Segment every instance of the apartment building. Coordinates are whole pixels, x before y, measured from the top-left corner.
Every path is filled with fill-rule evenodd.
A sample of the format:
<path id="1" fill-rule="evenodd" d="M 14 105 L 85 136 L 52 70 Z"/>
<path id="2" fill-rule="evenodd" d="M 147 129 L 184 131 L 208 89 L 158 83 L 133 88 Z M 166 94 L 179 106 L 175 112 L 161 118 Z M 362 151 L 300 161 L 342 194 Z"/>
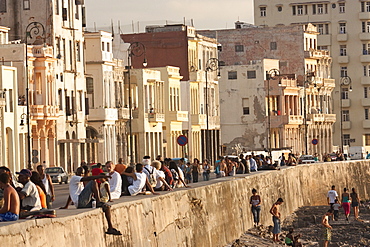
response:
<path id="1" fill-rule="evenodd" d="M 251 61 L 267 59 L 266 58 L 279 60 L 278 66 L 275 67 L 281 76 L 289 78 L 293 77 L 297 84 L 301 89 L 298 97 L 294 97 L 289 100 L 291 106 L 297 105 L 296 101 L 298 100 L 300 107 L 295 107 L 290 110 L 292 115 L 296 114 L 297 109 L 300 109 L 300 116 L 305 116 L 299 127 L 304 137 L 300 139 L 302 143 L 299 144 L 294 141 L 281 140 L 284 134 L 277 138 L 274 132 L 270 133 L 271 140 L 260 137 L 266 141 L 255 145 L 259 147 L 265 146 L 269 143 L 278 143 L 273 139 L 280 140 L 279 143 L 284 143 L 299 153 L 308 153 L 312 154 L 317 151 L 320 155 L 332 151 L 332 134 L 332 126 L 335 121 L 335 117 L 332 113 L 331 100 L 331 93 L 334 87 L 334 80 L 330 78 L 331 58 L 329 52 L 317 49 L 317 33 L 316 29 L 313 25 L 308 24 L 305 30 L 302 25 L 288 26 L 266 27 L 262 28 L 240 22 L 236 22 L 235 29 L 217 30 L 203 30 L 198 33 L 211 38 L 216 38 L 221 45 L 219 49 L 219 58 L 226 67 L 221 67 L 221 74 L 224 74 L 223 70 L 229 66 L 242 65 L 250 65 Z M 284 107 L 281 102 L 282 99 L 267 97 L 269 99 L 266 105 L 273 109 L 279 106 L 281 112 Z M 319 131 L 326 132 L 323 142 L 320 145 L 312 144 L 312 140 L 317 138 Z M 238 77 L 238 73 L 231 71 L 226 78 Z M 269 74 L 270 70 L 265 70 L 264 73 Z M 314 114 L 319 114 L 321 117 L 314 117 Z M 299 135 L 298 133 L 293 133 L 293 137 Z M 267 89 L 269 87 L 263 87 L 259 90 Z M 270 118 L 272 125 L 274 119 Z M 261 90 L 259 94 L 265 94 Z M 226 142 L 222 140 L 223 145 Z"/>
<path id="2" fill-rule="evenodd" d="M 48 1 L 44 0 L 30 1 L 24 1 L 3 1 L 0 8 L 1 16 L 0 25 L 10 27 L 9 36 L 10 41 L 17 40 L 28 45 L 34 45 L 51 46 L 47 52 L 44 47 L 42 52 L 51 53 L 51 58 L 55 59 L 53 68 L 48 69 L 47 76 L 47 82 L 48 88 L 43 88 L 43 92 L 37 91 L 35 99 L 30 91 L 29 98 L 37 101 L 30 102 L 38 114 L 55 116 L 55 126 L 49 125 L 49 132 L 39 132 L 42 139 L 50 136 L 50 130 L 55 128 L 55 142 L 42 141 L 40 146 L 32 141 L 32 150 L 45 150 L 44 148 L 56 145 L 56 149 L 53 155 L 38 158 L 40 162 L 46 161 L 47 165 L 63 166 L 68 172 L 72 172 L 85 158 L 85 139 L 86 135 L 85 126 L 86 117 L 85 112 L 85 95 L 84 46 L 83 29 L 85 25 L 85 9 L 83 0 L 69 1 L 54 0 Z M 34 75 L 29 74 L 27 82 L 24 77 L 20 88 L 25 89 L 25 85 L 33 85 L 40 78 L 44 78 L 42 72 L 40 77 L 36 74 L 36 81 L 33 80 Z M 37 137 L 32 129 L 32 139 Z M 57 104 L 60 109 L 53 109 Z M 26 95 L 24 91 L 19 95 Z"/>
<path id="3" fill-rule="evenodd" d="M 217 75 L 218 71 L 211 71 L 207 72 L 208 76 L 206 81 L 206 73 L 207 63 L 210 58 L 217 58 L 217 41 L 213 39 L 198 34 L 194 27 L 178 24 L 180 25 L 151 26 L 147 27 L 145 33 L 129 34 L 121 35 L 122 40 L 127 43 L 140 42 L 146 47 L 147 68 L 155 68 L 169 66 L 180 67 L 181 85 L 181 108 L 177 111 L 185 111 L 189 112 L 187 124 L 183 122 L 184 127 L 183 132 L 188 138 L 189 142 L 184 148 L 185 156 L 189 158 L 210 159 L 215 161 L 220 153 L 220 133 L 218 80 Z M 134 68 L 143 68 L 141 57 L 132 57 L 132 64 Z"/>
<path id="4" fill-rule="evenodd" d="M 365 146 L 368 151 L 370 150 L 370 128 L 369 111 L 370 103 L 368 94 L 370 83 L 370 44 L 370 1 L 363 0 L 359 1 L 316 1 L 310 2 L 302 0 L 293 1 L 285 0 L 254 0 L 254 11 L 255 25 L 272 27 L 275 26 L 298 24 L 305 27 L 309 23 L 314 24 L 317 28 L 318 33 L 317 42 L 318 48 L 322 50 L 328 50 L 333 58 L 331 78 L 336 79 L 336 84 L 333 95 L 334 107 L 334 111 L 337 115 L 337 120 L 334 127 L 334 145 L 341 147 L 341 145 L 361 146 Z"/>

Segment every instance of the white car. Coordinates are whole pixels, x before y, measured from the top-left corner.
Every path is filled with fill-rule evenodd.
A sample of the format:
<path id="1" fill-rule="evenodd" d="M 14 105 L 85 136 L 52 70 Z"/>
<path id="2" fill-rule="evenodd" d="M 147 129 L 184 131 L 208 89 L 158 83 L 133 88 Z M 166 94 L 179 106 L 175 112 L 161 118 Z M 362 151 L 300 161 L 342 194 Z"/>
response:
<path id="1" fill-rule="evenodd" d="M 301 155 L 298 159 L 298 164 L 306 164 L 315 163 L 318 161 L 315 161 L 315 159 L 313 155 Z"/>

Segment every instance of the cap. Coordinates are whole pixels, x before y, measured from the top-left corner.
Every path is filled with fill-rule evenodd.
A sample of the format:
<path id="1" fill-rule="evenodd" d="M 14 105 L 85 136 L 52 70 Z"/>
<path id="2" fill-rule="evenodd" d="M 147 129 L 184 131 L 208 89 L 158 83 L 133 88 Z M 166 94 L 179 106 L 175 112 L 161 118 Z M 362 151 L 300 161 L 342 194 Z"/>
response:
<path id="1" fill-rule="evenodd" d="M 151 163 L 150 159 L 143 159 L 142 163 L 145 167 L 145 165 L 150 165 Z"/>
<path id="2" fill-rule="evenodd" d="M 31 171 L 28 169 L 23 169 L 19 172 L 16 172 L 16 174 L 23 175 L 28 176 L 26 177 L 31 177 L 32 175 Z"/>

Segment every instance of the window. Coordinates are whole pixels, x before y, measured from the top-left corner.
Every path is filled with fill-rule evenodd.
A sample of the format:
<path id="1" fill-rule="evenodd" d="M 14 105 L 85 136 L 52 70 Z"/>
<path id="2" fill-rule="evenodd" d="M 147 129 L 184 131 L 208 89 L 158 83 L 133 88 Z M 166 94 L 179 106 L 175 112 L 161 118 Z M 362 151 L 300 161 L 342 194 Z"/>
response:
<path id="1" fill-rule="evenodd" d="M 362 22 L 362 32 L 365 33 L 365 32 L 370 33 L 370 21 L 366 22 Z"/>
<path id="2" fill-rule="evenodd" d="M 228 71 L 228 78 L 229 80 L 233 80 L 237 79 L 237 71 Z"/>
<path id="3" fill-rule="evenodd" d="M 256 77 L 256 71 L 254 70 L 252 71 L 247 71 L 247 78 L 250 79 L 255 79 Z"/>
<path id="4" fill-rule="evenodd" d="M 298 5 L 297 8 L 297 14 L 299 15 L 303 15 L 303 5 Z"/>
<path id="5" fill-rule="evenodd" d="M 346 145 L 350 145 L 350 141 L 351 143 L 350 138 L 350 134 L 344 134 L 343 137 L 343 144 Z"/>
<path id="6" fill-rule="evenodd" d="M 270 42 L 270 50 L 277 50 L 277 43 L 275 42 Z"/>
<path id="7" fill-rule="evenodd" d="M 67 14 L 68 16 L 67 12 L 67 8 L 62 8 L 62 15 L 63 21 L 67 21 Z"/>
<path id="8" fill-rule="evenodd" d="M 260 15 L 261 17 L 265 17 L 266 15 L 266 7 L 260 7 Z"/>
<path id="9" fill-rule="evenodd" d="M 342 110 L 342 117 L 344 118 L 342 118 L 344 122 L 349 121 L 350 121 L 349 112 L 349 110 Z"/>
<path id="10" fill-rule="evenodd" d="M 318 46 L 317 49 L 320 50 L 328 50 L 328 46 Z"/>
<path id="11" fill-rule="evenodd" d="M 7 11 L 7 7 L 6 0 L 0 0 L 0 13 L 6 13 Z"/>
<path id="12" fill-rule="evenodd" d="M 365 134 L 365 145 L 368 146 L 370 145 L 370 134 Z"/>
<path id="13" fill-rule="evenodd" d="M 58 97 L 59 103 L 58 101 L 59 105 L 59 110 L 63 110 L 63 105 L 62 102 L 63 104 L 62 100 L 63 102 L 62 89 L 58 89 Z"/>
<path id="14" fill-rule="evenodd" d="M 340 56 L 347 56 L 346 45 L 340 45 Z"/>
<path id="15" fill-rule="evenodd" d="M 293 15 L 296 15 L 296 6 L 292 6 L 292 11 Z"/>
<path id="16" fill-rule="evenodd" d="M 347 88 L 342 88 L 341 91 L 341 97 L 342 101 L 344 99 L 349 99 L 349 89 Z"/>
<path id="17" fill-rule="evenodd" d="M 244 98 L 242 99 L 243 115 L 249 115 L 250 113 L 249 102 L 249 98 Z"/>
<path id="18" fill-rule="evenodd" d="M 23 0 L 23 9 L 26 10 L 30 10 L 30 0 Z"/>
<path id="19" fill-rule="evenodd" d="M 370 55 L 370 43 L 366 44 L 363 44 L 363 53 L 361 54 L 366 55 Z"/>
<path id="20" fill-rule="evenodd" d="M 312 14 L 315 15 L 316 13 L 316 4 L 313 4 L 312 7 Z"/>
<path id="21" fill-rule="evenodd" d="M 370 12 L 370 2 L 368 1 L 364 2 L 361 2 L 361 11 L 364 12 Z"/>
<path id="22" fill-rule="evenodd" d="M 79 15 L 80 17 L 79 10 L 79 5 L 76 5 L 75 19 L 79 20 Z"/>
<path id="23" fill-rule="evenodd" d="M 340 73 L 341 77 L 347 77 L 348 75 L 347 71 L 347 67 L 341 67 Z"/>
<path id="24" fill-rule="evenodd" d="M 345 13 L 345 3 L 339 3 L 339 13 Z"/>
<path id="25" fill-rule="evenodd" d="M 339 23 L 339 33 L 341 34 L 345 34 L 346 32 L 346 23 Z"/>
<path id="26" fill-rule="evenodd" d="M 10 112 L 13 112 L 13 90 L 11 89 L 9 89 L 9 108 Z"/>
<path id="27" fill-rule="evenodd" d="M 318 4 L 317 6 L 317 10 L 318 14 L 323 14 L 324 13 L 324 9 L 323 4 Z"/>
<path id="28" fill-rule="evenodd" d="M 367 66 L 363 66 L 363 76 L 366 76 L 364 77 L 368 76 L 368 72 L 367 74 L 368 69 L 367 71 Z"/>
<path id="29" fill-rule="evenodd" d="M 364 87 L 364 98 L 369 98 L 370 94 L 369 96 L 369 91 L 370 87 Z"/>
<path id="30" fill-rule="evenodd" d="M 107 42 L 107 52 L 110 52 L 110 44 L 111 43 Z"/>
<path id="31" fill-rule="evenodd" d="M 324 34 L 324 24 L 318 24 L 318 30 L 317 30 L 321 36 L 322 35 Z"/>
<path id="32" fill-rule="evenodd" d="M 101 47 L 103 48 L 101 48 L 103 52 L 105 49 L 105 43 L 103 41 Z"/>
<path id="33" fill-rule="evenodd" d="M 278 6 L 277 10 L 278 8 L 278 12 L 281 12 L 282 10 L 282 6 Z"/>
<path id="34" fill-rule="evenodd" d="M 242 45 L 235 45 L 235 52 L 244 52 L 244 46 Z"/>
<path id="35" fill-rule="evenodd" d="M 364 111 L 365 115 L 364 113 L 365 117 L 364 115 L 365 119 L 365 120 L 369 120 L 369 109 L 367 108 L 364 109 L 365 113 Z"/>
<path id="36" fill-rule="evenodd" d="M 92 77 L 87 77 L 86 80 L 86 88 L 87 94 L 93 94 L 94 90 L 94 82 Z"/>
<path id="37" fill-rule="evenodd" d="M 55 10 L 57 16 L 58 14 L 59 16 L 59 11 L 60 5 L 59 7 L 60 1 L 61 0 L 56 0 L 55 3 L 56 12 Z"/>
<path id="38" fill-rule="evenodd" d="M 76 51 L 77 61 L 80 62 L 81 60 L 81 55 L 80 42 L 76 42 Z"/>

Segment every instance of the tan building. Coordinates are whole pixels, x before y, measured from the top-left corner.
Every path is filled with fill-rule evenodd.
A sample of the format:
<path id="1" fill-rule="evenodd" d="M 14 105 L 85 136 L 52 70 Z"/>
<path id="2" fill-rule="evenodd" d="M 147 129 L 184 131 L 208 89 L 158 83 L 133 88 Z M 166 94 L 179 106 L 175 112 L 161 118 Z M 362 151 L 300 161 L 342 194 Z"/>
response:
<path id="1" fill-rule="evenodd" d="M 270 105 L 270 109 L 279 108 L 281 112 L 287 105 L 294 106 L 299 103 L 300 107 L 290 109 L 292 115 L 296 114 L 297 109 L 300 109 L 300 115 L 305 117 L 299 127 L 301 133 L 300 136 L 301 143 L 296 143 L 297 130 L 291 131 L 292 140 L 287 140 L 288 134 L 278 136 L 273 131 L 270 135 L 271 139 L 269 144 L 269 139 L 256 145 L 260 147 L 275 143 L 283 143 L 289 146 L 298 153 L 307 153 L 312 154 L 317 152 L 321 155 L 332 151 L 332 128 L 335 118 L 331 113 L 331 95 L 334 85 L 334 80 L 330 78 L 331 58 L 328 51 L 322 51 L 317 49 L 317 34 L 316 29 L 313 25 L 308 24 L 305 29 L 301 26 L 297 25 L 284 27 L 286 26 L 258 28 L 238 21 L 235 29 L 199 31 L 201 34 L 212 38 L 217 37 L 217 41 L 222 45 L 219 52 L 219 58 L 225 66 L 244 65 L 250 65 L 252 61 L 270 58 L 279 60 L 279 66 L 275 66 L 281 76 L 287 76 L 296 79 L 296 87 L 301 89 L 298 97 L 294 97 L 288 100 L 289 104 L 282 104 L 286 99 L 280 99 L 268 97 L 270 102 L 267 106 Z M 319 140 L 319 144 L 313 145 L 312 140 L 319 138 L 317 133 L 325 133 L 325 137 Z M 283 97 L 286 90 L 282 92 L 275 92 L 279 95 Z M 319 118 L 314 118 L 312 114 L 321 114 Z M 264 71 L 269 74 L 269 69 Z M 275 120 L 279 123 L 283 120 Z M 221 103 L 224 99 L 221 96 Z M 314 78 L 310 77 L 314 74 Z M 285 147 L 280 145 L 276 146 Z"/>
<path id="2" fill-rule="evenodd" d="M 305 26 L 310 22 L 316 26 L 319 34 L 317 40 L 318 48 L 322 50 L 328 50 L 333 57 L 332 72 L 332 78 L 336 79 L 336 85 L 333 96 L 334 104 L 334 110 L 337 115 L 337 119 L 334 130 L 334 145 L 341 147 L 343 140 L 343 145 L 360 146 L 365 146 L 368 151 L 370 150 L 370 128 L 369 111 L 370 103 L 369 99 L 370 71 L 370 34 L 370 1 L 312 1 L 298 0 L 294 1 L 288 0 L 254 0 L 254 12 L 255 24 L 259 26 L 268 26 L 270 27 L 284 25 L 299 24 Z M 351 80 L 351 84 L 347 85 L 340 79 L 348 76 Z"/>

